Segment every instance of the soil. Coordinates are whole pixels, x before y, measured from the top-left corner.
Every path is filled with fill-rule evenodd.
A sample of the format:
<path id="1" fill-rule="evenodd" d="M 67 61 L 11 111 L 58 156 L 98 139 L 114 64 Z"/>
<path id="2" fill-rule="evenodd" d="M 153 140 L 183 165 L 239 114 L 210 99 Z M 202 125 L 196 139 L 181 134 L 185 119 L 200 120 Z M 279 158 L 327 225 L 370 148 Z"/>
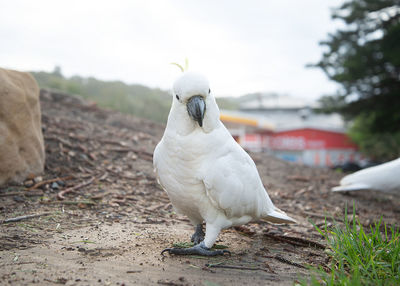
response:
<path id="1" fill-rule="evenodd" d="M 0 188 L 0 284 L 25 285 L 52 285 L 57 284 L 76 285 L 291 285 L 295 281 L 309 276 L 308 266 L 327 266 L 330 262 L 324 251 L 324 240 L 309 221 L 321 227 L 327 214 L 329 224 L 333 216 L 340 221 L 346 205 L 351 216 L 354 202 L 356 209 L 356 215 L 363 225 L 367 226 L 382 217 L 387 224 L 396 224 L 400 219 L 400 200 L 390 195 L 372 191 L 347 194 L 329 192 L 338 183 L 343 174 L 328 169 L 306 167 L 285 162 L 263 153 L 251 154 L 271 198 L 276 205 L 298 221 L 296 225 L 274 225 L 263 222 L 248 224 L 242 227 L 224 230 L 219 236 L 218 245 L 227 246 L 232 255 L 212 258 L 193 256 L 161 256 L 161 251 L 175 243 L 189 242 L 194 229 L 186 218 L 175 213 L 165 192 L 157 185 L 152 166 L 152 152 L 163 134 L 164 126 L 145 120 L 98 108 L 95 104 L 85 102 L 76 97 L 43 91 L 41 95 L 42 117 L 46 151 L 46 166 L 43 176 L 30 178 L 20 185 L 10 185 Z M 33 214 L 38 215 L 10 223 L 6 219 Z"/>

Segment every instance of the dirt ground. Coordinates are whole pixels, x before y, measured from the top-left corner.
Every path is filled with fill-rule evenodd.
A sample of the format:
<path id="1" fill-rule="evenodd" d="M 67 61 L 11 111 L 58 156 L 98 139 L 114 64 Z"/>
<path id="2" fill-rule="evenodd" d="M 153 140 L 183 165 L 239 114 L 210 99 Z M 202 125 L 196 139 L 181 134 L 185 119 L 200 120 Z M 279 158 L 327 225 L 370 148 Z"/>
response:
<path id="1" fill-rule="evenodd" d="M 161 251 L 175 243 L 189 242 L 193 228 L 185 217 L 175 213 L 166 194 L 156 183 L 152 166 L 152 151 L 162 135 L 164 126 L 144 120 L 97 108 L 94 104 L 86 103 L 76 97 L 44 92 L 41 96 L 46 153 L 46 167 L 43 176 L 29 179 L 22 185 L 11 185 L 0 188 L 0 285 L 52 285 L 56 284 L 79 285 L 292 285 L 294 281 L 309 276 L 308 266 L 326 266 L 329 261 L 324 251 L 324 240 L 314 229 L 309 219 L 321 226 L 326 214 L 341 219 L 346 203 L 351 213 L 355 201 L 358 219 L 366 226 L 382 217 L 387 224 L 396 224 L 400 219 L 400 199 L 388 195 L 375 192 L 354 193 L 349 195 L 330 192 L 330 188 L 338 183 L 342 174 L 326 169 L 301 166 L 281 161 L 265 154 L 251 154 L 269 194 L 276 205 L 297 220 L 299 224 L 278 226 L 262 222 L 249 224 L 239 228 L 225 230 L 220 235 L 216 244 L 229 247 L 232 256 L 209 258 L 194 256 L 160 256 Z M 10 223 L 5 219 L 34 214 L 38 216 Z"/>

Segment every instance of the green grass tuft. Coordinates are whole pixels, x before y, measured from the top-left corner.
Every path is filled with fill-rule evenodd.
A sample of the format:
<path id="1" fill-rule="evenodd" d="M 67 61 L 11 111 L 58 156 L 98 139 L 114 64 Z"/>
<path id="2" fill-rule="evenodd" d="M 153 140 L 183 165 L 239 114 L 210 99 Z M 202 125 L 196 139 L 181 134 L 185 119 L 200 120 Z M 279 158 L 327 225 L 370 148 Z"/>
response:
<path id="1" fill-rule="evenodd" d="M 353 221 L 349 220 L 346 207 L 345 214 L 344 225 L 342 226 L 335 222 L 333 228 L 328 229 L 326 219 L 324 229 L 320 229 L 314 224 L 315 229 L 326 239 L 329 248 L 327 252 L 331 257 L 330 273 L 325 272 L 322 268 L 318 269 L 314 269 L 314 273 L 310 281 L 301 283 L 304 284 L 318 285 L 400 285 L 400 235 L 399 230 L 394 227 L 388 228 L 384 222 L 382 227 L 382 218 L 367 231 L 356 217 L 355 212 L 355 207 L 353 207 Z"/>
<path id="2" fill-rule="evenodd" d="M 190 242 L 177 242 L 179 243 L 175 243 L 174 242 L 173 247 L 178 248 L 186 248 L 193 247 L 194 245 L 194 243 Z"/>

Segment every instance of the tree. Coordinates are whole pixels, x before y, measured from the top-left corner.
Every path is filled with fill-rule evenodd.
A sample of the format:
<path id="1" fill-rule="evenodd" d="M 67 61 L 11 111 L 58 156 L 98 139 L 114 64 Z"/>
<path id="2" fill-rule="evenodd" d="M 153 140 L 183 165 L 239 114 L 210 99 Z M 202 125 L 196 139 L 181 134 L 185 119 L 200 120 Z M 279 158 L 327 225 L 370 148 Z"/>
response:
<path id="1" fill-rule="evenodd" d="M 61 68 L 60 66 L 56 65 L 53 70 L 52 74 L 58 77 L 62 77 L 62 73 Z"/>
<path id="2" fill-rule="evenodd" d="M 349 0 L 333 11 L 331 19 L 340 19 L 346 24 L 346 28 L 337 30 L 334 34 L 328 34 L 328 40 L 319 43 L 327 48 L 319 62 L 313 66 L 321 68 L 331 80 L 338 82 L 343 87 L 334 95 L 321 97 L 322 110 L 326 112 L 339 112 L 346 119 L 352 122 L 349 133 L 352 138 L 367 155 L 381 159 L 392 159 L 400 156 L 400 0 Z"/>

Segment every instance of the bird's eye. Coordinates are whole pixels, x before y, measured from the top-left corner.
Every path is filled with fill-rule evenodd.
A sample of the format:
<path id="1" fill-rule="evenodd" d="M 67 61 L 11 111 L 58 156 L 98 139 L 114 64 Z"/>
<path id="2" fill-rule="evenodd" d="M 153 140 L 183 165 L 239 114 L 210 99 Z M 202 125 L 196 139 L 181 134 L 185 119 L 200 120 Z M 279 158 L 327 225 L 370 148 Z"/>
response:
<path id="1" fill-rule="evenodd" d="M 209 88 L 209 95 L 211 91 Z"/>
<path id="2" fill-rule="evenodd" d="M 176 93 L 176 99 L 179 100 L 180 98 Z"/>

